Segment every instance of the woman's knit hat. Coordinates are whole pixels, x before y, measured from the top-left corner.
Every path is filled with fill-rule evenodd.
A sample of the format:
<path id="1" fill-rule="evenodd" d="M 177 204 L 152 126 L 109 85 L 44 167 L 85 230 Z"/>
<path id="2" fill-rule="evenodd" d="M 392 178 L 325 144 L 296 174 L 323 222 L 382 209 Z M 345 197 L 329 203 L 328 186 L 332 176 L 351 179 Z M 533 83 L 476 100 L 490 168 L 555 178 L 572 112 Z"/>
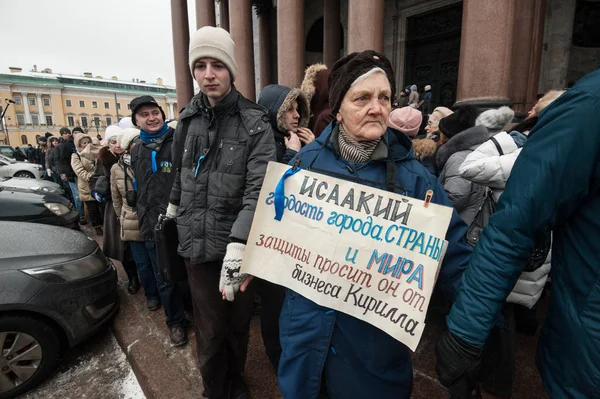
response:
<path id="1" fill-rule="evenodd" d="M 192 76 L 194 76 L 194 65 L 197 60 L 203 58 L 211 58 L 220 61 L 226 66 L 230 73 L 232 82 L 234 81 L 237 74 L 237 65 L 235 61 L 235 45 L 229 33 L 225 29 L 209 26 L 204 26 L 191 35 L 189 47 L 189 65 Z"/>
<path id="2" fill-rule="evenodd" d="M 494 132 L 498 132 L 504 129 L 512 120 L 514 116 L 514 111 L 510 108 L 506 106 L 501 107 L 496 109 L 490 109 L 483 112 L 477 117 L 476 121 L 476 125 L 482 125 L 486 127 L 489 131 Z"/>
<path id="3" fill-rule="evenodd" d="M 328 80 L 329 92 L 329 103 L 331 107 L 333 116 L 337 114 L 343 99 L 354 81 L 359 77 L 375 68 L 381 68 L 386 74 L 390 84 L 391 92 L 391 98 L 395 98 L 395 75 L 391 63 L 384 55 L 372 50 L 352 53 L 342 58 L 336 62 L 331 70 Z"/>
<path id="4" fill-rule="evenodd" d="M 120 147 L 124 150 L 128 150 L 132 142 L 136 140 L 140 135 L 140 131 L 135 128 L 127 128 L 122 130 L 118 137 L 118 143 Z"/>
<path id="5" fill-rule="evenodd" d="M 413 137 L 417 135 L 422 123 L 422 113 L 413 107 L 402 107 L 394 110 L 390 113 L 389 118 L 388 125 L 393 128 L 399 130 L 408 136 Z"/>
<path id="6" fill-rule="evenodd" d="M 123 129 L 122 129 L 117 125 L 111 125 L 106 128 L 104 140 L 107 144 L 111 138 L 121 133 Z"/>
<path id="7" fill-rule="evenodd" d="M 453 114 L 452 110 L 446 107 L 441 106 L 437 106 L 431 114 L 430 116 L 435 116 L 439 120 Z"/>
<path id="8" fill-rule="evenodd" d="M 454 113 L 441 119 L 439 123 L 439 130 L 446 136 L 450 138 L 463 131 L 474 126 L 479 112 L 477 108 L 471 105 L 462 105 Z"/>

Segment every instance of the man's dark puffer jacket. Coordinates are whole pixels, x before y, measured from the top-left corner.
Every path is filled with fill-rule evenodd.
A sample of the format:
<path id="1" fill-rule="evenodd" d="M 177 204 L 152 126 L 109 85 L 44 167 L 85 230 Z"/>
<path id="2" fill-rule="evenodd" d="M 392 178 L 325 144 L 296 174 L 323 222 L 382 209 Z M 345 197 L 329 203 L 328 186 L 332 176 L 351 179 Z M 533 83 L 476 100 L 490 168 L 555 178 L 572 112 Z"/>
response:
<path id="1" fill-rule="evenodd" d="M 233 87 L 231 92 L 213 108 L 209 108 L 202 93 L 195 96 L 179 118 L 174 144 L 176 149 L 184 126 L 189 125 L 186 135 L 181 167 L 177 173 L 170 199 L 171 203 L 178 206 L 177 219 L 180 255 L 194 264 L 223 260 L 227 244 L 233 241 L 246 243 L 249 233 L 268 162 L 276 160 L 275 144 L 268 116 L 265 109 L 245 98 Z"/>

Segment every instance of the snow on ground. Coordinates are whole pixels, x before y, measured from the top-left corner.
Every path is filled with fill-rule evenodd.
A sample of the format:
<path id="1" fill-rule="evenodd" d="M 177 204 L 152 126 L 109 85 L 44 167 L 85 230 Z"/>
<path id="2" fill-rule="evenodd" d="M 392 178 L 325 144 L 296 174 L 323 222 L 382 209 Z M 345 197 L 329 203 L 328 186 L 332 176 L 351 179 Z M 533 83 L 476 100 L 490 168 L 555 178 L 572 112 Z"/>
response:
<path id="1" fill-rule="evenodd" d="M 102 330 L 81 345 L 68 352 L 60 362 L 57 371 L 43 385 L 23 396 L 24 399 L 83 399 L 87 398 L 92 399 L 98 398 L 107 399 L 145 399 L 145 396 L 123 352 L 119 346 L 112 332 L 107 328 Z"/>

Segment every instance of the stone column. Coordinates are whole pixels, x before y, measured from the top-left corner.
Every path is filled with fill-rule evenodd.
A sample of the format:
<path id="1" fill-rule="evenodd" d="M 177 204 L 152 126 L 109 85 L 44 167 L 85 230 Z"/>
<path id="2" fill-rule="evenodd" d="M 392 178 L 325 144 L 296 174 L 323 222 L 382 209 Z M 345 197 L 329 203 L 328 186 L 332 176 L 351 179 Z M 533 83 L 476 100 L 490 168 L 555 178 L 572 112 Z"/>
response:
<path id="1" fill-rule="evenodd" d="M 189 41 L 189 28 L 187 6 L 186 0 L 171 0 L 171 11 L 175 70 L 177 97 L 177 102 L 180 107 L 187 105 L 193 96 L 193 83 L 188 61 Z"/>
<path id="2" fill-rule="evenodd" d="M 169 102 L 168 102 L 169 118 L 174 119 L 175 119 L 174 104 L 175 103 Z"/>
<path id="3" fill-rule="evenodd" d="M 509 104 L 510 92 L 510 82 L 512 59 L 513 27 L 515 23 L 515 6 L 516 0 L 498 0 L 493 2 L 476 0 L 464 0 L 463 9 L 460 56 L 458 76 L 457 103 L 470 103 L 483 107 L 496 107 Z"/>
<path id="4" fill-rule="evenodd" d="M 270 44 L 273 39 L 273 35 L 271 35 L 271 26 L 270 13 L 262 13 L 257 15 L 258 24 L 259 60 L 259 68 L 260 72 L 259 81 L 259 85 L 261 90 L 267 85 L 273 83 L 271 80 L 271 48 Z"/>
<path id="5" fill-rule="evenodd" d="M 541 94 L 553 89 L 560 89 L 567 86 L 567 74 L 568 74 L 574 22 L 576 5 L 576 0 L 548 0 L 542 59 L 540 69 L 541 73 L 539 90 Z"/>
<path id="6" fill-rule="evenodd" d="M 384 0 L 348 0 L 348 54 L 367 50 L 374 50 L 383 54 L 384 10 Z"/>
<path id="7" fill-rule="evenodd" d="M 195 0 L 196 8 L 196 29 L 199 29 L 204 26 L 216 26 L 215 15 L 215 5 L 214 0 Z"/>
<path id="8" fill-rule="evenodd" d="M 235 83 L 237 90 L 247 98 L 254 101 L 255 97 L 254 63 L 252 15 L 252 7 L 251 0 L 230 0 L 230 8 L 236 11 L 230 15 L 230 31 L 232 38 L 235 43 L 235 56 L 238 69 L 238 74 Z"/>
<path id="9" fill-rule="evenodd" d="M 228 31 L 230 31 L 229 15 L 229 5 L 228 0 L 220 0 L 219 2 L 220 18 L 220 27 Z"/>
<path id="10" fill-rule="evenodd" d="M 341 25 L 340 20 L 340 0 L 325 0 L 324 9 L 324 26 L 323 61 L 330 70 L 334 64 L 340 57 L 340 51 L 342 40 L 340 29 Z"/>
<path id="11" fill-rule="evenodd" d="M 278 80 L 279 84 L 290 87 L 299 87 L 303 79 L 304 63 L 304 0 L 278 0 L 277 7 L 277 44 L 278 58 L 277 62 L 278 72 Z"/>
<path id="12" fill-rule="evenodd" d="M 22 96 L 24 112 L 25 112 L 25 123 L 28 124 L 32 124 L 32 120 L 31 115 L 29 108 L 28 93 L 24 92 L 21 93 Z"/>
<path id="13" fill-rule="evenodd" d="M 41 93 L 36 93 L 37 101 L 38 105 L 39 121 L 40 125 L 44 125 L 46 124 L 45 115 L 43 107 L 43 105 Z"/>
<path id="14" fill-rule="evenodd" d="M 546 0 L 530 0 L 516 2 L 515 20 L 513 38 L 513 44 L 510 99 L 516 114 L 521 117 L 526 115 L 527 111 L 530 110 L 536 100 L 537 95 L 544 27 Z"/>

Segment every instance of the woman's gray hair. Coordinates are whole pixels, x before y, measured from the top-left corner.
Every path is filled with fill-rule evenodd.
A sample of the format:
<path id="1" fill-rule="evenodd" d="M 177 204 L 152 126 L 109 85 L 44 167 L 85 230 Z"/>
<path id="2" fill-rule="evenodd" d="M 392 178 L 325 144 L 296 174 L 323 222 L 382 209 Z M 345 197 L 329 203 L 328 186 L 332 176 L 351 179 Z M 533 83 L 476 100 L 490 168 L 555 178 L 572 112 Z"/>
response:
<path id="1" fill-rule="evenodd" d="M 376 68 L 373 68 L 367 72 L 361 75 L 354 80 L 350 86 L 351 87 L 358 83 L 359 82 L 375 74 L 376 73 L 382 73 L 387 77 L 386 73 L 383 69 L 379 67 L 374 67 Z"/>

